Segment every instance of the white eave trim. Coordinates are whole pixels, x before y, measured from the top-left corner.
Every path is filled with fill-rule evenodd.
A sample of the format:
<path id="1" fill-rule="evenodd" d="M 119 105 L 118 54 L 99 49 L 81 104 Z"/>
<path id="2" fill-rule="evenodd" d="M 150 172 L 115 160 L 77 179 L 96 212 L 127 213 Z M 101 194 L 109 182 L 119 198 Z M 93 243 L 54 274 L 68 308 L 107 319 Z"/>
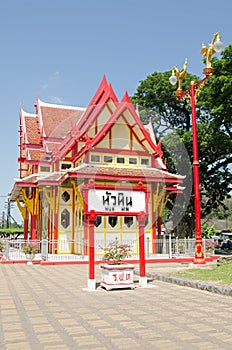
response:
<path id="1" fill-rule="evenodd" d="M 64 109 L 77 110 L 81 111 L 85 111 L 86 109 L 85 107 L 71 106 L 66 105 L 62 105 L 50 103 L 45 102 L 39 99 L 38 100 L 40 108 L 43 107 L 53 108 Z"/>

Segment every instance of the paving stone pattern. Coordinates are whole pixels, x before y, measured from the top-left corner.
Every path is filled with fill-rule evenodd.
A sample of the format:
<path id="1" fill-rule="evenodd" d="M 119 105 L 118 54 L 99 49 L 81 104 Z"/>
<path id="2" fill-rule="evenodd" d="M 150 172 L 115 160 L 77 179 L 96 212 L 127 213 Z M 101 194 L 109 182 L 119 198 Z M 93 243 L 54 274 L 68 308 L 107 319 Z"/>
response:
<path id="1" fill-rule="evenodd" d="M 0 303 L 1 309 L 0 332 L 0 350 L 48 350 L 89 349 L 100 350 L 139 349 L 156 350 L 170 349 L 174 350 L 209 349 L 219 350 L 232 348 L 232 298 L 227 296 L 169 283 L 158 280 L 149 280 L 148 288 L 139 288 L 137 281 L 139 277 L 135 275 L 136 288 L 132 290 L 117 290 L 107 291 L 98 285 L 96 291 L 87 291 L 88 265 L 59 265 L 49 266 L 18 264 L 0 265 Z M 100 283 L 100 267 L 96 266 L 96 281 Z"/>

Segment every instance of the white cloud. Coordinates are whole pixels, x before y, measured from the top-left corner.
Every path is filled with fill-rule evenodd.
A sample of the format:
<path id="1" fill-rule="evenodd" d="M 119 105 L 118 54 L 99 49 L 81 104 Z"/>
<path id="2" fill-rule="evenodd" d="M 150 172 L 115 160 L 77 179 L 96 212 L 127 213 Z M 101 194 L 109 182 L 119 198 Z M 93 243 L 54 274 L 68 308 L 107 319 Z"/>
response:
<path id="1" fill-rule="evenodd" d="M 60 72 L 58 71 L 56 71 L 50 75 L 49 80 L 59 79 L 60 77 Z"/>
<path id="2" fill-rule="evenodd" d="M 51 102 L 57 104 L 62 104 L 63 102 L 63 98 L 61 98 L 57 96 L 49 96 L 50 103 Z"/>
<path id="3" fill-rule="evenodd" d="M 57 85 L 59 85 L 59 81 L 61 76 L 59 71 L 55 71 L 49 75 L 46 82 L 45 81 L 41 88 L 44 92 L 46 89 L 46 95 L 47 95 L 52 92 L 55 93 L 55 90 L 57 90 Z M 46 98 L 47 99 L 48 97 L 49 102 L 57 104 L 64 104 L 63 98 L 59 97 L 55 95 L 51 95 Z"/>
<path id="4" fill-rule="evenodd" d="M 48 81 L 52 82 L 51 81 L 59 80 L 60 78 L 60 72 L 58 71 L 53 72 L 48 78 Z M 45 82 L 42 86 L 42 90 L 44 90 L 48 89 L 48 88 L 50 84 L 47 82 Z"/>

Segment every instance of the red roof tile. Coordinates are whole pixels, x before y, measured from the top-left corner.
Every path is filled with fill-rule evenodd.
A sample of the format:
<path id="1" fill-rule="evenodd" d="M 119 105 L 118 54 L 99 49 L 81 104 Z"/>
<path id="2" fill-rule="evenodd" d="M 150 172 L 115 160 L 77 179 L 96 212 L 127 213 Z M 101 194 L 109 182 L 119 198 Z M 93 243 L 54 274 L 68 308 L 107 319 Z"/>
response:
<path id="1" fill-rule="evenodd" d="M 44 130 L 46 137 L 64 138 L 70 130 L 72 125 L 75 125 L 81 117 L 84 112 L 83 108 L 79 110 L 75 109 L 65 109 L 65 107 L 61 106 L 61 108 L 57 108 L 44 106 L 41 106 L 41 110 Z"/>
<path id="2" fill-rule="evenodd" d="M 111 178 L 127 179 L 128 180 L 133 179 L 138 181 L 143 180 L 150 182 L 154 182 L 162 180 L 162 182 L 169 182 L 174 183 L 178 182 L 183 183 L 184 176 L 177 175 L 168 173 L 168 172 L 157 169 L 151 168 L 134 168 L 106 166 L 92 166 L 85 164 L 87 165 L 78 168 L 72 172 L 74 174 L 78 177 L 84 177 L 107 178 L 108 180 Z M 71 171 L 70 172 L 69 172 L 71 177 Z"/>
<path id="3" fill-rule="evenodd" d="M 42 156 L 42 151 L 40 150 L 36 150 L 30 149 L 28 150 L 30 157 L 31 160 L 35 160 L 39 161 L 40 160 Z"/>
<path id="4" fill-rule="evenodd" d="M 33 144 L 39 144 L 40 142 L 40 132 L 39 128 L 38 117 L 36 116 L 29 116 L 25 115 L 24 120 L 25 118 L 25 122 L 27 138 L 28 143 Z"/>

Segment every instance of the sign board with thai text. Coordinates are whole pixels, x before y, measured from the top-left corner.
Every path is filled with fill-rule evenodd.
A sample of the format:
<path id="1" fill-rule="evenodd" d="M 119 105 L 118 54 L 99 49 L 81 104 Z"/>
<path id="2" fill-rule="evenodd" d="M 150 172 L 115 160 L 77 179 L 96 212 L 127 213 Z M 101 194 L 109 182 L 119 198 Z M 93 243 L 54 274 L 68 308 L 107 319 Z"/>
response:
<path id="1" fill-rule="evenodd" d="M 105 213 L 103 212 L 131 213 L 129 212 L 137 213 L 146 211 L 146 204 L 145 191 L 114 190 L 106 190 L 90 189 L 88 192 L 88 211 L 95 210 L 93 211 Z"/>

